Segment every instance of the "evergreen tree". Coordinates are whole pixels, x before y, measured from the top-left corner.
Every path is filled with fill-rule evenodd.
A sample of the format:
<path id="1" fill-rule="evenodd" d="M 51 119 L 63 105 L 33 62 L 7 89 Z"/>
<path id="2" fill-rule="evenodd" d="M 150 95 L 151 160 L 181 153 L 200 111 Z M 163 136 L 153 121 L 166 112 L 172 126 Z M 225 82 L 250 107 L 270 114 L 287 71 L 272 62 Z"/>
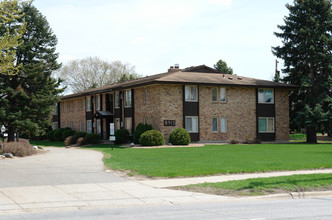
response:
<path id="1" fill-rule="evenodd" d="M 61 65 L 57 63 L 58 54 L 54 51 L 56 50 L 57 38 L 52 32 L 46 19 L 30 2 L 21 2 L 20 8 L 24 14 L 23 18 L 27 24 L 26 30 L 22 37 L 22 44 L 18 46 L 16 53 L 17 66 L 19 66 L 19 72 L 15 75 L 0 75 L 0 91 L 1 96 L 0 103 L 0 122 L 4 123 L 8 130 L 8 141 L 14 141 L 14 133 L 22 132 L 31 135 L 40 135 L 45 132 L 45 128 L 49 126 L 51 113 L 55 104 L 58 100 L 58 95 L 62 90 L 58 88 L 60 81 L 52 78 L 51 75 L 52 71 L 59 69 Z"/>
<path id="2" fill-rule="evenodd" d="M 332 27 L 331 0 L 295 0 L 293 5 L 286 4 L 290 14 L 284 18 L 285 25 L 279 25 L 280 33 L 274 33 L 277 37 L 282 39 L 283 46 L 272 47 L 273 54 L 279 58 L 283 59 L 285 68 L 282 71 L 287 75 L 283 80 L 288 83 L 299 85 L 299 89 L 291 92 L 290 99 L 290 108 L 291 128 L 305 128 L 307 135 L 307 142 L 317 143 L 316 131 L 320 131 L 331 132 L 332 115 L 332 97 L 331 93 L 332 83 L 332 56 L 331 52 L 332 46 L 332 37 L 331 39 Z"/>
<path id="3" fill-rule="evenodd" d="M 233 72 L 233 70 L 230 66 L 229 68 L 227 64 L 225 61 L 221 60 L 219 60 L 214 66 L 215 69 L 221 72 L 227 74 L 231 74 L 232 76 Z"/>
<path id="4" fill-rule="evenodd" d="M 19 40 L 22 36 L 25 30 L 26 24 L 22 22 L 17 21 L 22 18 L 23 14 L 18 8 L 18 4 L 17 0 L 9 1 L 5 0 L 5 1 L 0 2 L 0 52 L 1 50 L 0 57 L 0 74 L 13 75 L 17 73 L 19 68 L 15 65 L 16 59 L 16 48 L 19 44 Z"/>

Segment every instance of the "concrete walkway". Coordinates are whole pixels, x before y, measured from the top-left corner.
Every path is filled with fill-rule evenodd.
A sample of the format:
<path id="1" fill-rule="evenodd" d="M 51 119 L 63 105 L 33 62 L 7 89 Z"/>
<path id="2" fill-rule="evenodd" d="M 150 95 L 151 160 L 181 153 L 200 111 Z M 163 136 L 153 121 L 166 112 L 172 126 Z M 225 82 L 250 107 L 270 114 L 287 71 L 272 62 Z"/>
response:
<path id="1" fill-rule="evenodd" d="M 64 210 L 93 209 L 91 208 L 110 208 L 134 206 L 159 205 L 169 205 L 189 203 L 193 203 L 238 200 L 278 198 L 296 198 L 305 196 L 303 195 L 292 195 L 284 194 L 251 198 L 237 198 L 174 190 L 166 189 L 164 187 L 177 186 L 206 182 L 218 182 L 251 178 L 291 175 L 298 174 L 325 173 L 332 173 L 332 169 L 307 171 L 299 171 L 264 173 L 246 174 L 226 175 L 205 177 L 170 179 L 148 180 L 130 180 L 119 177 L 115 179 L 106 172 L 99 170 L 103 168 L 100 164 L 95 166 L 92 170 L 97 179 L 94 181 L 82 177 L 82 175 L 76 175 L 80 178 L 80 183 L 73 183 L 75 182 L 61 184 L 62 180 L 57 180 L 53 177 L 53 184 L 35 185 L 26 184 L 22 186 L 0 187 L 0 215 L 27 212 L 34 212 Z M 88 153 L 94 155 L 94 151 L 75 149 L 62 149 L 50 150 L 48 154 L 13 160 L 9 160 L 4 163 L 0 160 L 0 166 L 7 164 L 16 163 L 21 164 L 20 160 L 26 160 L 31 162 L 37 159 L 44 161 L 46 167 L 50 165 L 39 156 L 48 157 L 50 163 L 53 164 L 52 155 L 56 158 L 59 154 L 73 152 L 77 155 Z M 321 193 L 307 193 L 306 196 L 317 196 L 332 195 L 331 191 Z M 74 167 L 78 164 L 83 163 L 77 158 L 73 158 L 69 164 Z M 97 174 L 106 175 L 105 177 L 100 178 Z M 88 162 L 88 158 L 84 157 L 83 162 Z M 46 171 L 45 176 L 52 177 L 52 173 L 48 175 Z M 27 166 L 25 170 L 33 173 Z M 6 181 L 1 177 L 1 182 Z M 96 159 L 101 161 L 101 157 Z M 45 179 L 43 183 L 48 183 Z M 60 168 L 58 171 L 65 170 Z M 58 177 L 67 177 L 59 175 Z M 89 180 L 91 182 L 83 182 Z M 84 174 L 89 176 L 89 173 Z M 0 185 L 7 185 L 2 183 Z"/>

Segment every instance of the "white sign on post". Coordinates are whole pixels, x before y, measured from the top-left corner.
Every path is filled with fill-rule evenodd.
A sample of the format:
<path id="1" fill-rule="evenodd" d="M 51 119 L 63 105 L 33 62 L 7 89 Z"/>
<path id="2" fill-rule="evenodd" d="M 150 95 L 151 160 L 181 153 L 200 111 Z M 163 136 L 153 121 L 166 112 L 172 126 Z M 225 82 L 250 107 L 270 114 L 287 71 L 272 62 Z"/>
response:
<path id="1" fill-rule="evenodd" d="M 110 123 L 110 135 L 114 135 L 114 123 Z"/>

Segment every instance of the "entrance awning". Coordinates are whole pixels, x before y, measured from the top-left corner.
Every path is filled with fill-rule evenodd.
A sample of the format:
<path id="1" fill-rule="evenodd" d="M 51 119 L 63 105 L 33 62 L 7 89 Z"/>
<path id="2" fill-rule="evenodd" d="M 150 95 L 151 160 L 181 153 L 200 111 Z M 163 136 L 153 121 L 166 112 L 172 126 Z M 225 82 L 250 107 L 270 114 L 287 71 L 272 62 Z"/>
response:
<path id="1" fill-rule="evenodd" d="M 108 111 L 103 111 L 97 110 L 95 114 L 94 115 L 95 118 L 108 118 L 114 116 L 114 114 Z"/>

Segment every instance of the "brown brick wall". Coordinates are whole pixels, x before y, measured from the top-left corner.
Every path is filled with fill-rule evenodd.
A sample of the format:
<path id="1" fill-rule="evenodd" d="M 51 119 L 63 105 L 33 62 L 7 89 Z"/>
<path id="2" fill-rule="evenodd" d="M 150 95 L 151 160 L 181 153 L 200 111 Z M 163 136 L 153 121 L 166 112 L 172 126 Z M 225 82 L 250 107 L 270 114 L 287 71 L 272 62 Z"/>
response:
<path id="1" fill-rule="evenodd" d="M 289 97 L 288 90 L 286 89 L 275 89 L 275 106 L 276 114 L 275 118 L 276 124 L 276 140 L 289 140 Z"/>
<path id="2" fill-rule="evenodd" d="M 208 86 L 200 86 L 199 90 L 200 92 L 199 98 L 200 104 L 200 141 L 229 141 L 233 140 L 240 141 L 253 141 L 256 137 L 256 96 L 254 88 L 226 87 L 226 103 L 213 103 L 211 98 L 212 94 L 212 87 Z M 227 123 L 227 133 L 220 133 L 220 118 L 225 116 Z M 218 118 L 218 132 L 216 133 L 212 132 L 212 118 L 214 117 Z"/>
<path id="3" fill-rule="evenodd" d="M 84 131 L 86 131 L 85 108 L 85 98 L 76 98 L 74 99 L 70 99 L 61 101 L 60 108 L 60 125 L 62 128 L 66 127 L 70 127 L 75 130 L 79 131 L 80 127 L 80 121 L 83 121 L 84 125 Z"/>

